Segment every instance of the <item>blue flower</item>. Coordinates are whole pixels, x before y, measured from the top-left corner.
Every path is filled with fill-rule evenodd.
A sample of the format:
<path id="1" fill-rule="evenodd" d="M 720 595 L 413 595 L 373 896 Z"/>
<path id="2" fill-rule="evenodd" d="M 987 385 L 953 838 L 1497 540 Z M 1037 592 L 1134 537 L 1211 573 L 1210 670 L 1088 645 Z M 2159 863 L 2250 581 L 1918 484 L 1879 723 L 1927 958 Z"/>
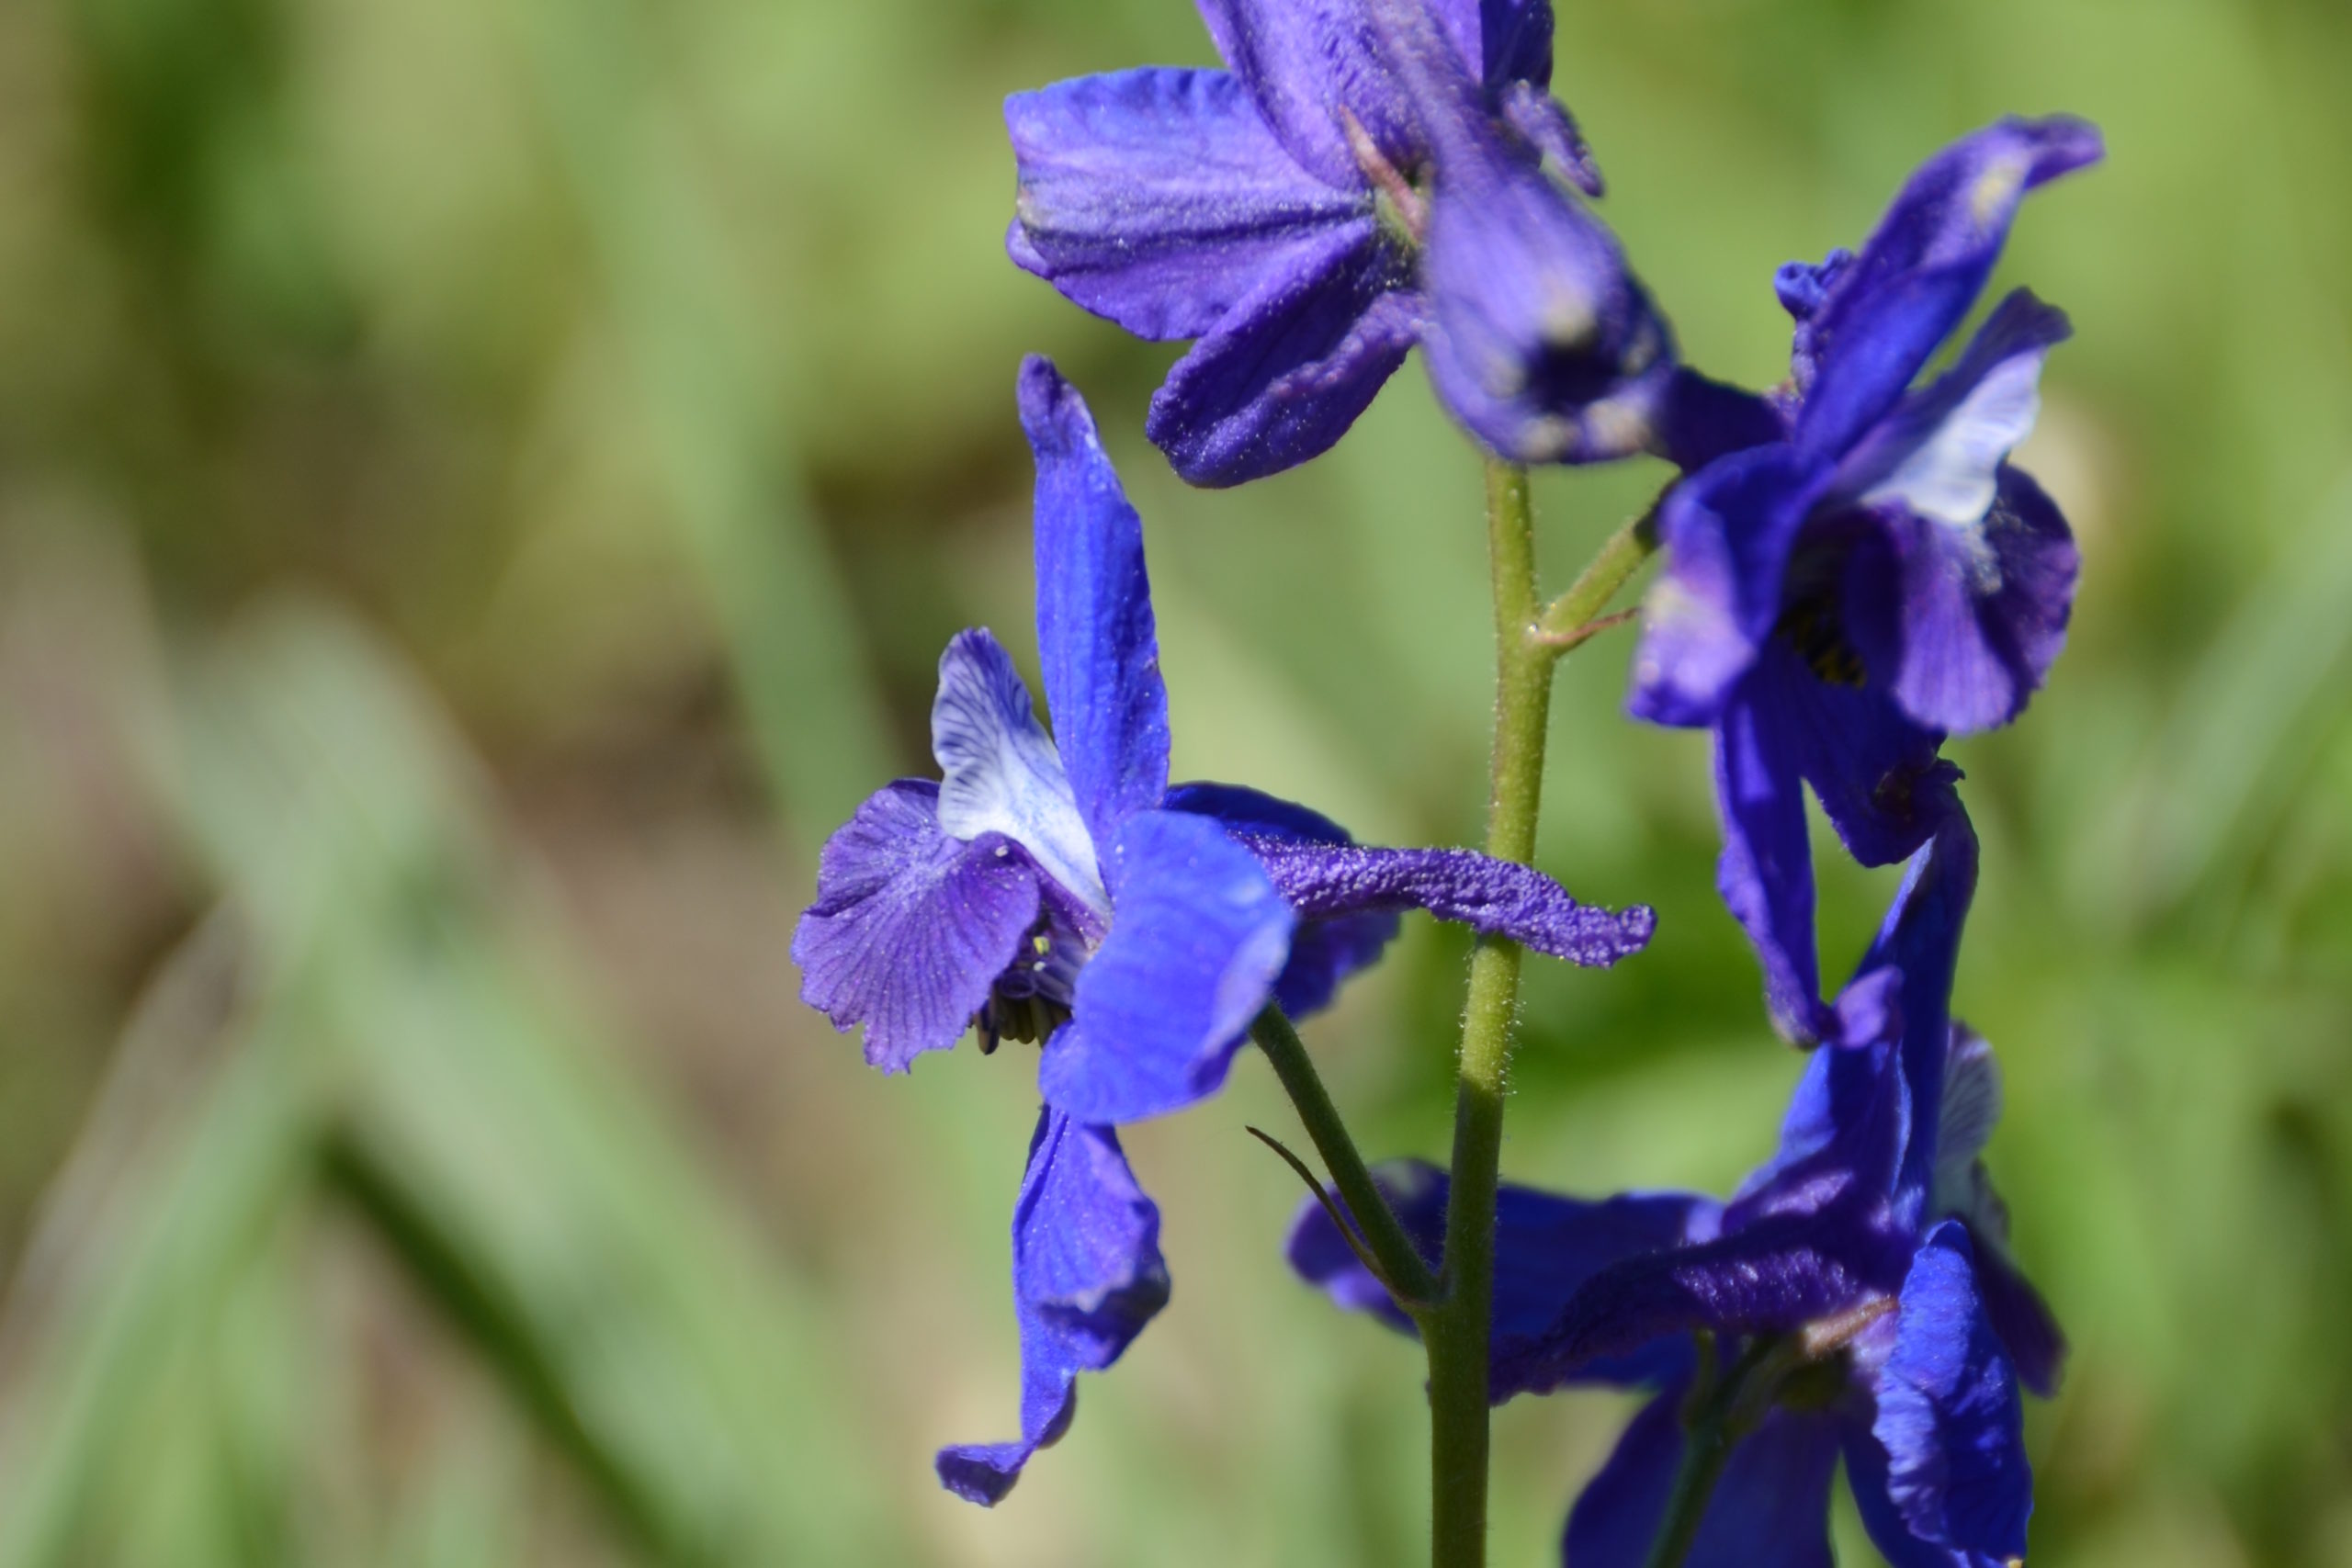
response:
<path id="1" fill-rule="evenodd" d="M 1862 251 L 1782 269 L 1778 291 L 1796 321 L 1792 380 L 1779 395 L 1780 437 L 1714 461 L 1672 491 L 1658 521 L 1670 562 L 1649 596 L 1628 706 L 1644 720 L 1713 728 L 1724 847 L 1719 880 L 1725 898 L 1761 950 L 1775 1023 L 1806 1043 L 1828 1030 L 1811 932 L 1814 897 L 1800 781 L 1810 782 L 1848 849 L 1866 864 L 1891 864 L 1916 851 L 1944 813 L 1954 772 L 1937 757 L 1943 738 L 2004 724 L 2019 714 L 2064 646 L 2076 575 L 2077 557 L 2066 523 L 2040 487 L 2005 460 L 2034 423 L 2042 358 L 2069 332 L 2064 316 L 2020 290 L 2001 302 L 1950 370 L 1915 390 L 1911 384 L 1980 295 L 2024 193 L 2100 156 L 2098 133 L 2077 120 L 2005 121 L 1962 140 L 1926 164 L 1904 188 Z"/>
<path id="2" fill-rule="evenodd" d="M 1814 1054 L 1785 1120 L 1780 1150 L 1727 1203 L 1687 1194 L 1634 1194 L 1594 1204 L 1507 1186 L 1498 1201 L 1493 1397 L 1588 1382 L 1658 1388 L 1572 1511 L 1564 1547 L 1573 1568 L 1632 1568 L 1646 1560 L 1684 1445 L 1679 1414 L 1698 1362 L 1693 1333 L 1711 1331 L 1732 1357 L 1766 1340 L 1792 1339 L 1814 1355 L 1729 1455 L 1689 1562 L 1692 1568 L 1827 1568 L 1827 1490 L 1840 1451 L 1864 1521 L 1879 1549 L 1902 1568 L 1994 1568 L 2023 1554 L 2031 1477 L 2022 1446 L 2018 1382 L 2047 1395 L 2057 1379 L 2064 1344 L 2044 1304 L 2007 1257 L 2007 1221 L 1979 1157 L 1998 1114 L 1999 1086 L 1989 1047 L 1948 1016 L 1952 965 L 1975 874 L 1975 839 L 1956 811 L 1915 859 L 1894 908 L 1839 1004 L 1847 1043 Z M 1403 1326 L 1318 1206 L 1306 1207 L 1293 1230 L 1292 1261 L 1343 1306 L 1377 1312 Z M 1384 1175 L 1408 1228 L 1433 1256 L 1443 1222 L 1445 1179 L 1426 1167 Z"/>
<path id="3" fill-rule="evenodd" d="M 1076 1372 L 1107 1367 L 1168 1296 L 1155 1210 L 1128 1170 L 1111 1127 L 1183 1108 L 1219 1089 L 1251 1022 L 1271 1000 L 1300 1014 L 1326 1005 L 1341 978 L 1377 959 L 1404 908 L 1420 908 L 1577 963 L 1605 965 L 1641 949 L 1655 924 L 1649 910 L 1586 908 L 1541 874 L 1461 851 L 1366 849 L 1317 813 L 1236 785 L 1170 785 L 1167 706 L 1138 519 L 1122 491 L 1082 401 L 1048 362 L 1033 358 L 1020 377 L 1020 412 L 1037 462 L 1035 536 L 1038 647 L 1058 737 L 1047 735 L 1007 653 L 986 630 L 958 634 L 943 657 L 932 725 L 942 781 L 899 780 L 876 792 L 824 847 L 816 901 L 795 933 L 804 998 L 843 1030 L 863 1024 L 867 1061 L 896 1073 L 977 1025 L 984 1053 L 1004 1039 L 1043 1042 L 1037 1075 L 1046 1107 L 1032 1148 L 1014 1224 L 1015 1284 L 1023 1352 L 1023 1439 L 1013 1444 L 946 1450 L 938 1468 L 949 1487 L 982 1503 L 1002 1496 L 1031 1453 L 1068 1424 Z"/>
<path id="4" fill-rule="evenodd" d="M 1516 460 L 1588 462 L 1659 449 L 1688 462 L 1770 434 L 1760 406 L 1676 370 L 1670 334 L 1607 231 L 1569 190 L 1599 194 L 1600 178 L 1570 118 L 1548 96 L 1553 19 L 1544 0 L 1201 0 L 1202 16 L 1229 71 L 1145 68 L 1077 79 L 1009 98 L 1005 112 L 1020 175 L 1010 254 L 1080 305 L 1148 339 L 1197 339 L 1153 400 L 1147 433 L 1191 483 L 1227 486 L 1283 470 L 1324 452 L 1343 434 L 1418 341 L 1446 406 L 1488 446 Z"/>

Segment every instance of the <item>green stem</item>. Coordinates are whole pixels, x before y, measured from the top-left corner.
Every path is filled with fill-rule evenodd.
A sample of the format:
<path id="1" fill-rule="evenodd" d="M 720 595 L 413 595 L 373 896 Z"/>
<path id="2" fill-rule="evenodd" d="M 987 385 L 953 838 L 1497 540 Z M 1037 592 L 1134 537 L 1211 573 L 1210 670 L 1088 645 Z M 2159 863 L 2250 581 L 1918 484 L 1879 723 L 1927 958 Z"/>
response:
<path id="1" fill-rule="evenodd" d="M 1657 547 L 1656 520 L 1663 496 L 1645 512 L 1624 525 L 1606 541 L 1572 586 L 1544 611 L 1536 628 L 1537 640 L 1555 657 L 1577 646 L 1595 626 L 1599 616 L 1617 592 L 1634 577 Z"/>
<path id="2" fill-rule="evenodd" d="M 1522 950 L 1511 942 L 1486 937 L 1473 953 L 1458 1069 L 1456 1121 L 1443 1274 L 1447 1294 L 1425 1320 L 1432 1415 L 1433 1562 L 1435 1568 L 1484 1568 L 1488 1455 L 1488 1360 L 1494 1262 L 1494 1223 L 1507 1073 L 1517 1006 Z M 1532 514 L 1525 470 L 1492 461 L 1487 468 L 1487 510 L 1498 646 L 1497 710 L 1491 762 L 1487 851 L 1497 858 L 1526 864 L 1532 859 L 1539 810 L 1554 657 L 1534 637 L 1538 612 Z"/>
<path id="3" fill-rule="evenodd" d="M 1711 1400 L 1687 1425 L 1682 1456 L 1669 1494 L 1658 1535 L 1654 1540 L 1645 1568 L 1681 1568 L 1695 1540 L 1708 1505 L 1736 1438 L 1724 1420 L 1721 1403 Z"/>
<path id="4" fill-rule="evenodd" d="M 1436 1295 L 1436 1280 L 1378 1189 L 1290 1021 L 1278 1006 L 1270 1004 L 1253 1023 L 1250 1035 L 1272 1065 L 1373 1257 L 1408 1313 L 1419 1314 Z"/>
<path id="5" fill-rule="evenodd" d="M 1754 1341 L 1727 1371 L 1720 1371 L 1714 1336 L 1699 1335 L 1699 1367 L 1683 1408 L 1684 1449 L 1645 1568 L 1681 1568 L 1695 1541 L 1714 1490 L 1732 1450 L 1762 1423 L 1790 1374 L 1812 1359 L 1802 1336 Z"/>

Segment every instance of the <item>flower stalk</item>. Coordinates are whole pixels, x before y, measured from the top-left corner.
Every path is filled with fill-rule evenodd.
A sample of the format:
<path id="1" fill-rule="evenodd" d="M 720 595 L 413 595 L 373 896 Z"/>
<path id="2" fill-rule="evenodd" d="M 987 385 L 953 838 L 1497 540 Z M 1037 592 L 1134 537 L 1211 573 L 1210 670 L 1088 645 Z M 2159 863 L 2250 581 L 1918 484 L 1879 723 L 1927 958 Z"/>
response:
<path id="1" fill-rule="evenodd" d="M 1512 941 L 1481 939 L 1473 955 L 1457 1073 L 1456 1121 L 1443 1269 L 1445 1297 L 1425 1320 L 1432 1418 L 1433 1562 L 1437 1568 L 1477 1568 L 1485 1562 L 1488 1459 L 1488 1343 L 1492 1314 L 1495 1213 L 1508 1067 L 1515 1027 L 1522 952 Z M 1487 852 L 1498 859 L 1529 864 L 1534 853 L 1555 654 L 1534 637 L 1539 613 L 1531 503 L 1525 468 L 1497 460 L 1487 468 L 1487 513 L 1498 649 L 1497 709 L 1491 761 Z"/>
<path id="2" fill-rule="evenodd" d="M 1278 1005 L 1269 1005 L 1251 1026 L 1251 1038 L 1269 1059 L 1322 1159 L 1364 1246 L 1404 1310 L 1419 1318 L 1437 1294 L 1437 1279 L 1410 1241 L 1374 1179 L 1292 1023 Z"/>

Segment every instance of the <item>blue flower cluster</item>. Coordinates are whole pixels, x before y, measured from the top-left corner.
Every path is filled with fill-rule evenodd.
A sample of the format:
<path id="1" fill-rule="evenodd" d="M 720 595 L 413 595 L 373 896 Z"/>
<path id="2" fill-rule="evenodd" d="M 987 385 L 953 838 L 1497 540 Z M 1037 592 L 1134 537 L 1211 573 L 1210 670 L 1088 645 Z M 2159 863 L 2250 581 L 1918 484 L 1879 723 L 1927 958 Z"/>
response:
<path id="1" fill-rule="evenodd" d="M 1573 120 L 1549 96 L 1553 23 L 1547 0 L 1198 0 L 1226 70 L 1141 69 L 1063 82 L 1007 102 L 1019 181 L 1010 256 L 1080 305 L 1147 338 L 1195 340 L 1153 400 L 1146 432 L 1188 481 L 1229 486 L 1291 468 L 1331 447 L 1416 346 L 1443 405 L 1478 444 L 1508 461 L 1590 463 L 1647 451 L 1684 469 L 1657 513 L 1667 565 L 1647 597 L 1628 706 L 1643 721 L 1712 729 L 1724 843 L 1718 885 L 1759 954 L 1770 1021 L 1811 1055 L 1774 1156 L 1729 1200 L 1654 1192 L 1587 1201 L 1505 1186 L 1498 1204 L 1492 1397 L 1595 1382 L 1657 1391 L 1569 1517 L 1564 1550 L 1575 1568 L 1641 1563 L 1668 1506 L 1693 1408 L 1744 1377 L 1750 1391 L 1686 1561 L 1709 1567 L 1826 1563 L 1827 1491 L 1840 1454 L 1871 1535 L 1896 1565 L 2002 1564 L 2023 1555 L 2031 1483 L 2020 1439 L 2020 1386 L 2048 1393 L 2064 1353 L 2052 1317 L 2007 1257 L 2006 1216 L 1979 1160 L 2000 1104 L 1991 1050 L 1948 1012 L 1978 852 L 1943 741 L 2016 718 L 2064 644 L 2078 565 L 2066 523 L 2008 457 L 2034 423 L 2042 358 L 2068 332 L 2065 317 L 2022 290 L 2001 301 L 1940 374 L 1924 372 L 1977 303 L 2025 193 L 2101 155 L 2097 131 L 2074 119 L 2007 120 L 1961 140 L 1919 168 L 1860 249 L 1781 268 L 1775 287 L 1795 325 L 1790 379 L 1757 395 L 1696 375 L 1589 202 L 1602 184 Z M 1645 945 L 1651 912 L 1591 908 L 1538 872 L 1458 849 L 1368 849 L 1308 808 L 1232 784 L 1170 784 L 1168 715 L 1141 531 L 1082 400 L 1049 363 L 1032 358 L 1019 375 L 1018 413 L 1035 456 L 1037 641 L 1050 733 L 1010 656 L 985 629 L 959 634 L 943 655 L 931 732 L 940 777 L 887 784 L 831 840 L 793 948 L 807 998 L 889 1073 L 975 1031 L 981 1052 L 1034 1042 L 1042 1108 L 1012 1223 L 1023 1371 L 1019 1438 L 942 1451 L 939 1477 L 963 1497 L 993 1504 L 1072 1420 L 1077 1373 L 1106 1369 L 1170 1299 L 1157 1211 L 1124 1157 L 1115 1129 L 1214 1095 L 1266 1008 L 1311 1014 L 1380 954 L 1411 908 L 1583 965 L 1608 966 Z M 1910 866 L 1876 942 L 1834 1000 L 1819 987 L 1805 784 L 1854 858 Z M 1309 1202 L 1289 1238 L 1293 1265 L 1340 1304 L 1415 1328 L 1329 1203 Z M 1378 1179 L 1407 1235 L 1440 1268 L 1449 1177 L 1410 1163 Z"/>

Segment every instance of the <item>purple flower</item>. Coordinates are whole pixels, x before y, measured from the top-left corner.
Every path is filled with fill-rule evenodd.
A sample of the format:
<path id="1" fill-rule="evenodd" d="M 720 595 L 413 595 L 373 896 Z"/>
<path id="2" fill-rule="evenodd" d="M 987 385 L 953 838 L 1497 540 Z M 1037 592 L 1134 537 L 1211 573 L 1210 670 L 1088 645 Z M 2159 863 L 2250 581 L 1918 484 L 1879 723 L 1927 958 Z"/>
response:
<path id="1" fill-rule="evenodd" d="M 1659 1387 L 1571 1514 L 1564 1546 L 1573 1568 L 1635 1568 L 1657 1533 L 1684 1441 L 1679 1412 L 1694 1374 L 1694 1331 L 1713 1332 L 1728 1361 L 1766 1337 L 1799 1337 L 1815 1354 L 1781 1385 L 1780 1402 L 1732 1450 L 1689 1561 L 1692 1568 L 1826 1568 L 1828 1486 L 1841 1450 L 1864 1521 L 1880 1550 L 1895 1563 L 1989 1568 L 2023 1555 L 2030 1494 L 2018 1384 L 2047 1395 L 2057 1379 L 2064 1344 L 2044 1304 L 2007 1257 L 2007 1220 L 1979 1157 L 1999 1112 L 1998 1081 L 1989 1047 L 1947 1014 L 1952 964 L 1976 870 L 1973 832 L 1955 812 L 1917 858 L 1880 937 L 1839 1001 L 1846 1043 L 1811 1056 L 1785 1121 L 1780 1150 L 1727 1204 L 1692 1194 L 1638 1194 L 1589 1203 L 1506 1187 L 1498 1208 L 1498 1273 L 1492 1374 L 1495 1400 L 1584 1382 Z M 1398 1319 L 1316 1205 L 1294 1225 L 1292 1261 L 1342 1305 Z M 1387 1178 L 1407 1224 L 1433 1249 L 1444 1210 L 1444 1178 L 1426 1168 Z"/>
<path id="2" fill-rule="evenodd" d="M 2000 303 L 1949 371 L 1914 390 L 1912 382 L 1978 298 L 2024 193 L 2100 156 L 2098 133 L 2078 120 L 2005 121 L 1954 143 L 1914 175 L 1862 251 L 1781 270 L 1779 294 L 1798 322 L 1779 438 L 1714 461 L 1674 490 L 1659 517 L 1670 563 L 1649 596 L 1629 704 L 1634 716 L 1667 725 L 1713 727 L 1725 844 L 1719 878 L 1725 898 L 1760 948 L 1775 1023 L 1798 1042 L 1817 1041 L 1832 1026 L 1821 1001 L 1812 932 L 1813 891 L 1800 780 L 1810 782 L 1848 849 L 1867 864 L 1888 864 L 1913 852 L 1942 818 L 1955 773 L 1937 757 L 1943 738 L 2004 724 L 2019 714 L 2064 646 L 2078 558 L 2065 522 L 2040 487 L 2005 460 L 2034 422 L 2042 357 L 2068 331 L 2064 316 L 2020 290 Z"/>
<path id="3" fill-rule="evenodd" d="M 1128 1170 L 1110 1127 L 1188 1106 L 1219 1089 L 1251 1022 L 1271 1000 L 1301 1013 L 1327 1004 L 1340 979 L 1378 957 L 1404 908 L 1421 908 L 1583 964 L 1608 964 L 1642 948 L 1655 924 L 1649 910 L 1586 908 L 1541 874 L 1459 851 L 1365 849 L 1322 816 L 1253 791 L 1216 784 L 1169 787 L 1169 725 L 1140 530 L 1081 400 L 1046 361 L 1031 359 L 1020 378 L 1020 413 L 1035 455 L 1038 642 L 1058 739 L 1046 733 L 1008 655 L 986 630 L 960 633 L 943 657 L 932 732 L 942 781 L 899 780 L 874 795 L 824 847 L 817 895 L 793 941 L 806 999 L 844 1031 L 863 1023 L 869 1063 L 904 1072 L 922 1053 L 949 1048 L 976 1021 L 984 1053 L 1004 1039 L 1042 1042 L 1038 1080 L 1047 1110 L 1033 1145 L 1013 1234 L 1023 1354 L 1023 1439 L 942 1454 L 942 1479 L 965 1496 L 991 1503 L 1012 1485 L 1027 1456 L 1066 1425 L 1075 1372 L 1106 1367 L 1167 1297 L 1154 1210 Z"/>
<path id="4" fill-rule="evenodd" d="M 1708 454 L 1770 434 L 1759 404 L 1677 372 L 1670 335 L 1608 232 L 1568 189 L 1598 195 L 1600 178 L 1570 118 L 1548 96 L 1553 21 L 1546 0 L 1200 0 L 1203 17 L 1230 71 L 1146 68 L 1076 79 L 1009 98 L 1005 110 L 1020 178 L 1009 254 L 1080 305 L 1148 339 L 1198 339 L 1154 399 L 1147 431 L 1189 482 L 1226 486 L 1272 474 L 1320 454 L 1340 439 L 1418 341 L 1446 405 L 1484 443 L 1518 461 L 1596 461 L 1646 449 Z"/>

